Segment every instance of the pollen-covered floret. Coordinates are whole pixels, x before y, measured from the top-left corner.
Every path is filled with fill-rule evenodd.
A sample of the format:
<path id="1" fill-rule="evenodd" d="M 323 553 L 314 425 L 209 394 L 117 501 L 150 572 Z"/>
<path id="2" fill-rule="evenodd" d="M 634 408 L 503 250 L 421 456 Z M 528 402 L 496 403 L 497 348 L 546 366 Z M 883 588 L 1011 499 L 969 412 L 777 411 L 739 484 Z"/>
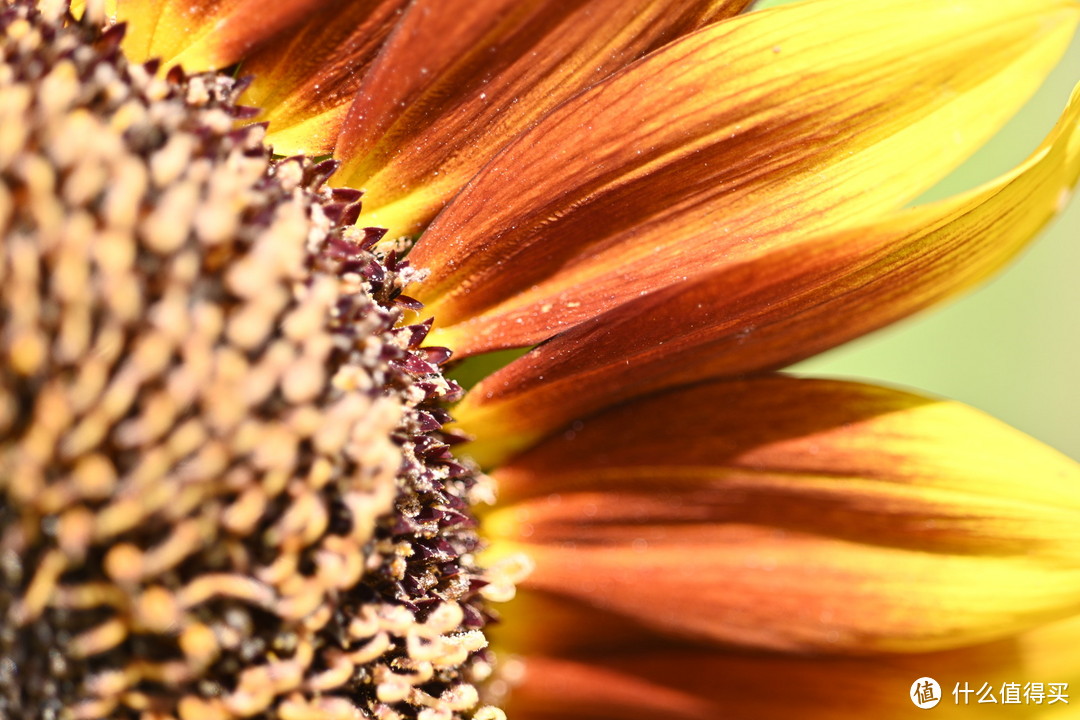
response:
<path id="1" fill-rule="evenodd" d="M 418 718 L 498 717 L 499 711 L 480 707 L 476 685 L 491 670 L 482 629 L 488 615 L 479 594 L 485 583 L 472 558 L 478 546 L 470 507 L 490 493 L 484 477 L 452 458 L 443 405 L 461 392 L 439 372 L 447 350 L 421 347 L 428 325 L 394 326 L 413 302 L 399 293 L 414 274 L 399 258 L 370 251 L 381 232 L 354 228 L 360 193 L 323 186 L 334 165 L 295 158 L 273 162 L 258 126 L 236 130 L 238 82 L 221 75 L 156 77 L 156 67 L 128 64 L 118 50 L 122 27 L 103 31 L 21 0 L 0 8 L 0 403 L 0 716 L 14 718 Z"/>

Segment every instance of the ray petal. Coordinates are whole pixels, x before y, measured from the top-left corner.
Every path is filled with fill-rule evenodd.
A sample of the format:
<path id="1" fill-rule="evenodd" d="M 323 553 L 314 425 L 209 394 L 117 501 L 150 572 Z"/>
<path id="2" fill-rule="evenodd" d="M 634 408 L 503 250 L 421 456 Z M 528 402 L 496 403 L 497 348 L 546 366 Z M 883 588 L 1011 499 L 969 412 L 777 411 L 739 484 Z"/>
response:
<path id="1" fill-rule="evenodd" d="M 335 181 L 365 190 L 363 223 L 391 228 L 391 236 L 416 231 L 437 212 L 499 148 L 557 104 L 650 51 L 717 18 L 733 15 L 749 4 L 747 0 L 429 0 L 414 1 L 363 82 L 347 120 L 336 153 L 345 162 Z"/>
<path id="2" fill-rule="evenodd" d="M 733 648 L 707 649 L 655 636 L 639 626 L 572 601 L 526 590 L 505 607 L 501 622 L 492 628 L 491 639 L 496 652 L 513 653 L 520 659 L 514 674 L 517 680 L 504 707 L 520 720 L 651 720 L 657 716 L 677 720 L 713 720 L 717 718 L 798 718 L 846 720 L 852 717 L 909 718 L 914 711 L 909 695 L 914 679 L 929 676 L 939 683 L 943 691 L 934 715 L 949 718 L 1061 718 L 1054 713 L 1069 707 L 1058 700 L 1050 707 L 1039 693 L 1051 682 L 1075 688 L 1080 681 L 1080 617 L 1046 625 L 1009 639 L 949 651 L 861 656 L 798 655 L 740 651 Z M 999 703 L 977 702 L 983 682 L 990 684 Z M 1000 702 L 1003 693 L 1018 694 L 1019 702 Z"/>
<path id="3" fill-rule="evenodd" d="M 1078 611 L 1080 600 L 1080 464 L 967 406 L 868 385 L 778 377 L 695 386 L 657 395 L 596 415 L 503 465 L 494 475 L 502 493 L 500 508 L 482 520 L 498 554 L 523 550 L 537 565 L 522 586 L 571 598 L 686 639 L 789 651 L 843 653 L 936 651 L 1002 638 Z"/>
<path id="4" fill-rule="evenodd" d="M 246 104 L 265 109 L 258 120 L 269 122 L 267 140 L 280 155 L 303 153 L 313 155 L 329 154 L 334 148 L 339 130 L 363 76 L 407 4 L 407 0 L 338 0 L 320 9 L 289 35 L 287 41 L 269 43 L 244 61 L 241 72 L 254 78 L 241 100 Z"/>
<path id="5" fill-rule="evenodd" d="M 240 60 L 246 54 L 306 15 L 326 4 L 328 0 L 280 0 L 270 3 L 260 0 L 116 0 L 118 21 L 129 23 L 123 43 L 124 51 L 130 59 L 138 62 L 160 57 L 165 68 L 178 63 L 191 73 L 228 66 Z"/>
<path id="6" fill-rule="evenodd" d="M 912 686 L 918 678 L 931 677 L 941 686 L 933 712 L 935 718 L 1027 720 L 1069 717 L 1055 714 L 1069 708 L 1058 700 L 1053 707 L 1037 694 L 1051 682 L 1064 683 L 1066 699 L 1078 680 L 1075 649 L 1068 652 L 1073 662 L 1068 667 L 1059 664 L 1046 674 L 1039 673 L 1029 637 L 943 652 L 866 658 L 818 657 L 789 657 L 764 654 L 745 654 L 676 647 L 584 656 L 526 655 L 521 662 L 521 682 L 511 693 L 505 709 L 517 720 L 703 720 L 722 718 L 845 720 L 855 717 L 895 720 L 914 717 L 919 711 L 912 703 Z M 1075 642 L 1080 638 L 1075 621 L 1069 629 L 1057 624 L 1052 631 Z M 984 687 L 985 683 L 994 702 L 989 702 Z"/>
<path id="7" fill-rule="evenodd" d="M 886 217 L 877 222 L 800 239 L 781 248 L 765 248 L 622 305 L 551 340 L 485 380 L 469 394 L 455 414 L 481 440 L 473 452 L 486 461 L 598 407 L 654 390 L 709 377 L 732 376 L 781 367 L 887 325 L 970 287 L 1007 263 L 1063 208 L 1080 174 L 1080 87 L 1045 143 L 1023 164 L 1001 178 L 961 196 Z M 499 446 L 486 430 L 498 422 Z"/>
<path id="8" fill-rule="evenodd" d="M 1068 0 L 981 2 L 819 0 L 753 13 L 715 24 L 671 44 L 560 106 L 494 158 L 427 230 L 413 254 L 413 265 L 432 271 L 416 294 L 444 328 L 437 342 L 452 343 L 459 355 L 533 344 L 642 293 L 812 233 L 862 222 L 901 206 L 931 185 L 987 139 L 1038 85 L 1065 48 L 1080 13 L 1080 5 Z"/>

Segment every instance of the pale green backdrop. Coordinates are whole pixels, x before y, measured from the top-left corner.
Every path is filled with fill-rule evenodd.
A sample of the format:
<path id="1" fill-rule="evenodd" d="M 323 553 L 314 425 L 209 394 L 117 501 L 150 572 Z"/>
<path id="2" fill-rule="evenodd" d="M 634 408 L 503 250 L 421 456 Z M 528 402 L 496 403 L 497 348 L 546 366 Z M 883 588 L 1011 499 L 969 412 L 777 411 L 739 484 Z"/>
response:
<path id="1" fill-rule="evenodd" d="M 1080 208 L 1080 192 L 1071 205 L 1018 261 L 983 287 L 947 305 L 800 364 L 794 369 L 801 373 L 870 379 L 958 399 L 988 412 L 1080 460 Z M 976 186 L 1022 161 L 1051 128 L 1080 78 L 1080 41 L 1075 39 L 1067 55 L 1033 100 L 992 142 L 923 200 L 932 200 Z M 760 8 L 784 3 L 772 1 L 758 4 Z"/>

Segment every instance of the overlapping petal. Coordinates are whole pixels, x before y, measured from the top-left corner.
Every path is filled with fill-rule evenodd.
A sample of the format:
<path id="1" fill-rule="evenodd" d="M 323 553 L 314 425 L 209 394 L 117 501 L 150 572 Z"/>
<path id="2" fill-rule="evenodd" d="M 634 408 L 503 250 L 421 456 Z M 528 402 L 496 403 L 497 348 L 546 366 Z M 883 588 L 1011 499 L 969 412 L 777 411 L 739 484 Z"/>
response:
<path id="1" fill-rule="evenodd" d="M 1064 683 L 1067 697 L 1080 679 L 1080 624 L 1074 620 L 1055 624 L 1013 639 L 951 651 L 854 659 L 841 657 L 797 657 L 710 651 L 692 647 L 646 645 L 644 649 L 582 655 L 530 654 L 523 657 L 522 682 L 512 691 L 505 709 L 519 720 L 651 720 L 658 717 L 674 720 L 713 720 L 723 718 L 838 720 L 860 717 L 888 720 L 911 717 L 918 712 L 910 697 L 912 683 L 919 677 L 932 677 L 941 684 L 940 704 L 933 709 L 934 718 L 1067 718 L 1069 706 L 1059 700 L 1048 706 L 1045 691 L 1049 683 Z M 1008 682 L 1018 701 L 1006 704 L 1001 700 Z M 994 702 L 978 692 L 986 683 Z M 1029 687 L 1025 697 L 1024 686 L 1035 682 L 1043 691 Z"/>
<path id="2" fill-rule="evenodd" d="M 269 123 L 267 140 L 279 154 L 305 153 L 312 155 L 329 154 L 334 148 L 338 134 L 364 74 L 407 4 L 407 0 L 338 0 L 323 6 L 279 42 L 272 43 L 255 52 L 243 62 L 242 74 L 254 79 L 241 100 L 264 110 L 257 120 Z"/>
<path id="3" fill-rule="evenodd" d="M 516 650 L 516 682 L 504 707 L 521 720 L 651 720 L 657 716 L 677 720 L 711 720 L 725 718 L 844 720 L 859 716 L 884 720 L 912 717 L 911 686 L 915 679 L 927 676 L 937 679 L 943 691 L 933 716 L 952 718 L 1060 718 L 1070 705 L 1044 697 L 1049 683 L 1066 684 L 1066 694 L 1080 682 L 1080 619 L 1070 618 L 1011 638 L 949 651 L 862 656 L 797 655 L 742 651 L 733 648 L 707 649 L 651 635 L 641 627 L 571 601 L 536 592 L 524 592 L 506 608 L 503 621 L 493 629 L 492 640 L 498 651 Z M 977 701 L 984 683 L 993 688 L 994 703 Z M 1020 702 L 1001 702 L 1008 683 Z"/>
<path id="4" fill-rule="evenodd" d="M 363 223 L 391 228 L 391 235 L 418 230 L 508 141 L 562 101 L 654 49 L 717 18 L 733 15 L 750 3 L 743 0 L 415 0 L 361 85 L 336 151 L 345 162 L 336 182 L 365 189 Z"/>
<path id="5" fill-rule="evenodd" d="M 159 57 L 165 67 L 177 64 L 192 72 L 224 67 L 236 62 L 270 38 L 326 4 L 329 0 L 278 0 L 268 3 L 263 0 L 116 0 L 118 21 L 129 23 L 123 44 L 124 53 L 135 62 Z"/>
<path id="6" fill-rule="evenodd" d="M 1006 426 L 964 406 L 860 384 L 768 377 L 748 381 L 699 385 L 633 402 L 590 418 L 500 467 L 495 474 L 502 493 L 502 506 L 483 520 L 498 553 L 525 551 L 538 566 L 524 586 L 569 597 L 687 639 L 774 649 L 839 653 L 934 651 L 997 639 L 1080 610 L 1080 465 Z"/>
<path id="7" fill-rule="evenodd" d="M 534 343 L 641 294 L 811 233 L 864 221 L 899 206 L 930 186 L 977 147 L 1028 97 L 1068 43 L 1080 6 L 1068 0 L 980 2 L 818 0 L 746 15 L 713 25 L 668 46 L 560 106 L 491 161 L 430 227 L 413 253 L 413 263 L 432 272 L 415 292 L 442 327 L 432 339 L 463 354 Z"/>
<path id="8" fill-rule="evenodd" d="M 1077 90 L 1058 124 L 1040 148 L 1020 167 L 985 186 L 949 200 L 889 216 L 866 225 L 802 238 L 779 248 L 759 247 L 685 282 L 672 284 L 617 308 L 551 340 L 480 383 L 457 410 L 457 417 L 481 439 L 473 451 L 487 462 L 574 418 L 621 399 L 707 377 L 733 376 L 782 366 L 812 355 L 893 322 L 971 286 L 1005 264 L 1063 207 L 1080 174 L 1080 94 Z M 496 422 L 500 430 L 496 441 L 488 429 Z"/>

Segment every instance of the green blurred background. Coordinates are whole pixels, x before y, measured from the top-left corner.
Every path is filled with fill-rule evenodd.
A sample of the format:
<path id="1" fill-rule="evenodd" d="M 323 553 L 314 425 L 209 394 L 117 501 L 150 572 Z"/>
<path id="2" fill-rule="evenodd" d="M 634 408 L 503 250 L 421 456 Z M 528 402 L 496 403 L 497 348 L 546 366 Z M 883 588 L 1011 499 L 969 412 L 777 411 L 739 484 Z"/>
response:
<path id="1" fill-rule="evenodd" d="M 865 379 L 906 387 L 960 400 L 989 413 L 1080 460 L 1080 205 L 1080 194 L 1019 260 L 983 287 L 951 303 L 795 366 L 797 373 Z M 1075 38 L 1067 54 L 1033 100 L 987 146 L 922 200 L 935 200 L 973 187 L 1019 164 L 1051 129 L 1080 76 L 1080 40 Z M 783 4 L 792 0 L 772 0 L 757 4 L 761 8 Z"/>

